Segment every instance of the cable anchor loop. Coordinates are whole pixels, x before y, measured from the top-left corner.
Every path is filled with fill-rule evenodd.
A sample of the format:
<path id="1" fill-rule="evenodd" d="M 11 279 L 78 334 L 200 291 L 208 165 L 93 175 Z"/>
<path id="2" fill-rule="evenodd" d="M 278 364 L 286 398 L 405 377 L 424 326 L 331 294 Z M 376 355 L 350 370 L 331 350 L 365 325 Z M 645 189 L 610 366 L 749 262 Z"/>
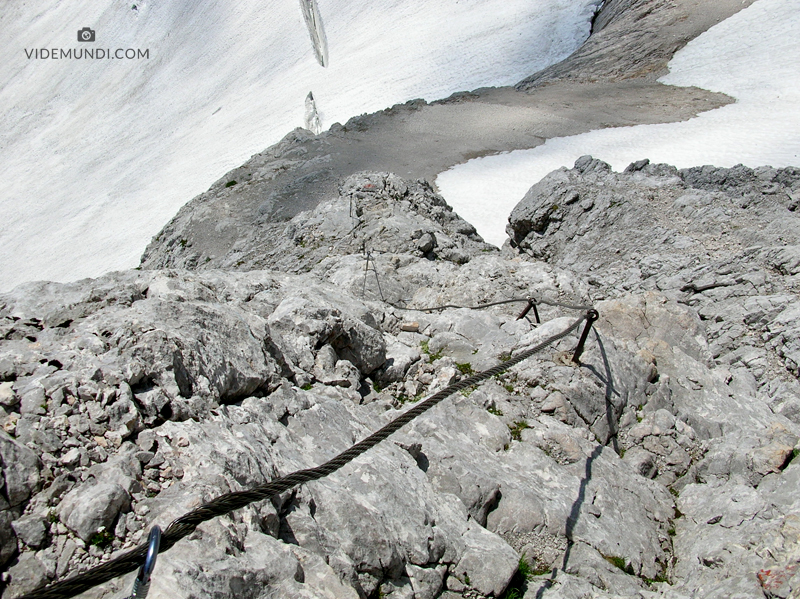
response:
<path id="1" fill-rule="evenodd" d="M 144 562 L 140 568 L 133 585 L 132 594 L 126 599 L 145 599 L 148 595 L 150 586 L 152 573 L 155 567 L 157 556 L 159 551 L 161 536 L 161 531 L 160 527 L 156 525 L 151 530 L 148 537 L 148 548 Z"/>
<path id="2" fill-rule="evenodd" d="M 537 305 L 537 301 L 535 297 L 528 297 L 528 302 L 526 306 L 518 316 L 516 320 L 520 320 L 526 317 L 532 308 L 534 313 L 534 314 L 537 325 L 541 323 L 538 311 Z"/>
<path id="3" fill-rule="evenodd" d="M 576 364 L 580 364 L 580 357 L 584 350 L 585 343 L 593 324 L 599 317 L 599 313 L 594 309 L 590 309 L 586 313 L 585 317 L 586 321 L 585 325 L 578 343 L 573 353 L 572 361 Z"/>

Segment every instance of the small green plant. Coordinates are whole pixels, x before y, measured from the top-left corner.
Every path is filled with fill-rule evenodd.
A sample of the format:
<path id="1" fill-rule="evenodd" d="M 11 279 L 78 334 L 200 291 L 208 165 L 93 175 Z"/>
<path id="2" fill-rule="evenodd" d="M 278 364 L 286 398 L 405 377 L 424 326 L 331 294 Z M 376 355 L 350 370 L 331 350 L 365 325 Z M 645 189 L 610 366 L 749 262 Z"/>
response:
<path id="1" fill-rule="evenodd" d="M 671 537 L 673 537 L 677 534 L 676 533 L 674 526 L 672 527 L 671 527 L 667 530 L 667 534 Z"/>
<path id="2" fill-rule="evenodd" d="M 229 181 L 225 184 L 225 188 L 229 188 L 236 185 L 238 181 L 232 180 L 230 181 Z"/>
<path id="3" fill-rule="evenodd" d="M 626 451 L 626 449 L 624 448 L 620 448 L 619 456 L 620 458 L 624 458 Z"/>
<path id="4" fill-rule="evenodd" d="M 50 510 L 48 513 L 48 520 L 51 524 L 55 523 L 59 521 L 58 513 L 54 510 Z"/>
<path id="5" fill-rule="evenodd" d="M 430 357 L 430 361 L 433 362 L 441 358 L 443 353 L 440 351 L 435 353 L 431 353 L 429 346 L 429 341 L 426 340 L 421 343 L 421 351 Z"/>
<path id="6" fill-rule="evenodd" d="M 312 389 L 313 385 L 311 383 L 307 383 L 301 386 L 302 391 L 303 390 L 307 391 Z"/>
<path id="7" fill-rule="evenodd" d="M 511 359 L 511 354 L 509 353 L 505 352 L 500 354 L 498 358 L 502 362 L 506 362 Z"/>
<path id="8" fill-rule="evenodd" d="M 518 567 L 518 573 L 526 579 L 529 579 L 533 574 L 531 567 L 523 555 L 519 560 Z"/>
<path id="9" fill-rule="evenodd" d="M 464 584 L 470 587 L 471 583 L 468 573 L 465 572 L 464 577 Z"/>
<path id="10" fill-rule="evenodd" d="M 505 383 L 503 386 L 507 392 L 512 393 L 515 391 L 513 385 L 509 383 Z"/>
<path id="11" fill-rule="evenodd" d="M 490 405 L 487 409 L 488 412 L 494 415 L 499 416 L 503 416 L 503 414 L 502 410 L 498 409 L 497 407 L 493 406 Z"/>
<path id="12" fill-rule="evenodd" d="M 522 599 L 526 592 L 527 588 L 527 581 L 539 573 L 533 570 L 525 558 L 521 557 L 518 563 L 518 567 L 517 572 L 512 579 L 508 587 L 500 598 L 503 599 Z M 543 573 L 549 572 L 549 570 L 544 570 Z"/>
<path id="13" fill-rule="evenodd" d="M 538 567 L 532 571 L 532 576 L 539 576 L 546 575 L 551 573 L 551 569 L 550 568 L 542 567 Z"/>
<path id="14" fill-rule="evenodd" d="M 651 579 L 646 577 L 642 577 L 642 580 L 650 586 L 651 586 L 655 583 L 668 583 L 666 576 L 662 573 L 656 576 L 655 578 Z"/>
<path id="15" fill-rule="evenodd" d="M 180 243 L 181 247 L 186 247 L 186 246 L 188 242 L 186 239 L 181 239 L 179 243 Z"/>
<path id="16" fill-rule="evenodd" d="M 616 567 L 628 574 L 633 575 L 635 574 L 631 565 L 626 563 L 625 559 L 621 557 L 615 556 L 604 556 L 607 561 Z"/>
<path id="17" fill-rule="evenodd" d="M 675 488 L 671 487 L 669 487 L 669 491 L 675 498 L 679 497 L 679 493 Z"/>
<path id="18" fill-rule="evenodd" d="M 473 385 L 465 389 L 463 389 L 459 392 L 465 397 L 469 397 L 477 388 L 477 385 Z"/>
<path id="19" fill-rule="evenodd" d="M 512 425 L 509 425 L 509 429 L 511 433 L 512 439 L 517 440 L 517 441 L 521 440 L 521 432 L 525 429 L 530 428 L 528 424 L 524 419 L 519 421 L 515 421 Z"/>
<path id="20" fill-rule="evenodd" d="M 383 389 L 384 387 L 377 381 L 373 381 L 373 388 L 376 393 L 380 393 Z"/>
<path id="21" fill-rule="evenodd" d="M 470 375 L 474 373 L 474 371 L 470 363 L 456 363 L 456 367 L 461 373 L 466 375 Z"/>
<path id="22" fill-rule="evenodd" d="M 95 533 L 90 539 L 89 543 L 91 545 L 103 548 L 109 545 L 114 539 L 114 535 L 108 530 L 102 529 Z"/>

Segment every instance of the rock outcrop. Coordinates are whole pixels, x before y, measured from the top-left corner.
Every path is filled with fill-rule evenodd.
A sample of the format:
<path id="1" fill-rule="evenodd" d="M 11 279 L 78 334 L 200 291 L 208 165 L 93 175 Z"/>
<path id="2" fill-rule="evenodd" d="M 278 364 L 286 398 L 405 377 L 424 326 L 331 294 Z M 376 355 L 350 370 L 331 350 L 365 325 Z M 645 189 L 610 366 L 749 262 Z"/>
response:
<path id="1" fill-rule="evenodd" d="M 0 297 L 0 451 L 3 469 L 0 547 L 8 598 L 93 565 L 141 541 L 155 522 L 162 526 L 206 500 L 324 462 L 387 422 L 419 399 L 477 370 L 493 366 L 569 325 L 575 314 L 558 306 L 538 305 L 542 324 L 516 317 L 524 304 L 419 311 L 443 303 L 463 306 L 532 296 L 594 304 L 601 315 L 579 364 L 570 361 L 575 335 L 473 389 L 456 394 L 332 476 L 209 522 L 160 557 L 150 596 L 335 597 L 532 597 L 790 596 L 800 552 L 796 499 L 800 490 L 800 386 L 797 369 L 797 171 L 792 169 L 678 169 L 641 161 L 620 174 L 588 156 L 535 185 L 510 216 L 509 243 L 500 251 L 488 246 L 425 185 L 384 173 L 365 173 L 343 180 L 338 197 L 277 224 L 271 242 L 250 239 L 228 258 L 277 268 L 245 272 L 205 268 L 163 248 L 149 256 L 184 268 L 127 271 L 69 284 L 32 283 Z M 101 597 L 129 591 L 130 577 L 97 587 L 86 596 Z"/>
<path id="2" fill-rule="evenodd" d="M 288 223 L 302 212 L 314 212 L 320 205 L 347 199 L 340 192 L 341 181 L 362 172 L 394 173 L 409 181 L 410 195 L 431 194 L 424 187 L 442 172 L 469 159 L 538 146 L 553 138 L 576 135 L 602 128 L 683 121 L 734 101 L 727 95 L 697 88 L 666 85 L 656 82 L 675 52 L 696 36 L 750 4 L 754 0 L 719 0 L 709 4 L 692 0 L 608 0 L 596 16 L 592 36 L 567 59 L 526 79 L 514 87 L 485 88 L 454 93 L 450 97 L 432 102 L 417 98 L 373 113 L 354 116 L 344 123 L 319 123 L 312 93 L 306 99 L 306 128 L 291 131 L 280 142 L 252 156 L 248 161 L 224 175 L 203 193 L 188 202 L 147 247 L 141 264 L 147 268 L 180 267 L 199 269 L 251 270 L 255 268 L 276 268 L 273 242 L 286 236 Z M 312 14 L 315 3 L 304 0 L 300 3 Z"/>
<path id="3" fill-rule="evenodd" d="M 219 222 L 215 239 L 207 239 L 194 223 L 203 220 L 206 211 L 187 206 L 149 245 L 142 259 L 143 268 L 181 267 L 196 270 L 219 268 L 242 270 L 266 268 L 288 272 L 306 271 L 328 257 L 370 252 L 381 253 L 410 254 L 462 263 L 467 262 L 476 252 L 493 250 L 476 232 L 474 226 L 461 219 L 425 181 L 408 182 L 390 173 L 356 173 L 340 182 L 337 194 L 287 218 L 281 211 L 286 198 L 273 193 L 258 201 L 256 226 L 237 226 L 233 220 Z M 216 200 L 208 210 L 217 210 Z M 281 152 L 279 145 L 271 152 Z M 257 184 L 251 192 L 259 193 Z"/>

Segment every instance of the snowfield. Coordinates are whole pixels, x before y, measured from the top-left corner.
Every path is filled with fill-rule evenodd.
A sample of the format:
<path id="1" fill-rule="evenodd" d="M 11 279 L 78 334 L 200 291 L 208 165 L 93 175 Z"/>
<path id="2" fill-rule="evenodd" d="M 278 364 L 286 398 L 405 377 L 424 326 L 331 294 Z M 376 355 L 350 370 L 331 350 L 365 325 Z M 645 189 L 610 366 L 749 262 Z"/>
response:
<path id="1" fill-rule="evenodd" d="M 0 63 L 0 168 L 4 182 L 0 197 L 0 291 L 33 279 L 67 281 L 135 266 L 146 244 L 183 205 L 228 171 L 303 124 L 305 97 L 312 90 L 325 130 L 334 122 L 419 97 L 431 100 L 483 86 L 509 85 L 569 55 L 589 34 L 590 20 L 601 0 L 384 0 L 364 3 L 318 0 L 328 44 L 330 67 L 318 65 L 297 0 L 243 0 L 234 4 L 216 0 L 176 2 L 98 0 L 87 4 L 36 0 L 27 3 L 5 2 L 0 7 L 0 39 L 5 57 Z M 134 49 L 148 52 L 147 59 L 29 59 L 25 50 L 46 49 Z M 77 31 L 87 26 L 96 31 L 95 43 L 77 43 Z"/>
<path id="2" fill-rule="evenodd" d="M 571 167 L 578 156 L 590 154 L 611 164 L 615 170 L 622 170 L 630 163 L 644 158 L 682 168 L 707 164 L 728 168 L 739 163 L 752 167 L 767 165 L 775 167 L 800 166 L 800 44 L 797 33 L 800 29 L 800 4 L 795 0 L 759 0 L 752 5 L 713 27 L 678 52 L 669 64 L 670 73 L 659 81 L 670 85 L 693 86 L 727 94 L 736 99 L 736 103 L 704 113 L 686 122 L 598 130 L 575 136 L 550 139 L 537 148 L 471 160 L 440 174 L 435 181 L 440 192 L 461 216 L 475 225 L 486 241 L 500 246 L 504 241 L 508 215 L 530 187 L 551 171 L 564 166 Z"/>

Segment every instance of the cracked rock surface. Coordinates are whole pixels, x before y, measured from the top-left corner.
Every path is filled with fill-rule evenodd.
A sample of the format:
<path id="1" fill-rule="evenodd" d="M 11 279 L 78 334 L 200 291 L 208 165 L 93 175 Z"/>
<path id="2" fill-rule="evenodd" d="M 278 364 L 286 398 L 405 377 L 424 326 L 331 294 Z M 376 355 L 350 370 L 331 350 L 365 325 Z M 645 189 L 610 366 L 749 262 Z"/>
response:
<path id="1" fill-rule="evenodd" d="M 474 388 L 457 393 L 335 474 L 211 521 L 159 557 L 151 597 L 500 597 L 507 593 L 527 597 L 792 596 L 800 551 L 798 493 L 799 385 L 792 355 L 798 298 L 791 248 L 798 244 L 795 210 L 798 176 L 792 169 L 688 169 L 638 163 L 622 174 L 587 156 L 535 185 L 511 215 L 509 243 L 500 251 L 486 245 L 424 186 L 382 173 L 366 173 L 342 181 L 360 208 L 358 233 L 334 248 L 322 241 L 351 225 L 350 199 L 344 194 L 330 204 L 330 220 L 314 209 L 293 219 L 293 235 L 276 242 L 276 270 L 166 269 L 121 272 L 70 284 L 30 283 L 0 297 L 0 449 L 2 477 L 0 544 L 5 598 L 91 567 L 142 541 L 153 523 L 165 527 L 173 519 L 219 494 L 248 488 L 330 459 L 432 393 L 479 370 L 488 369 L 568 326 L 581 313 L 545 304 L 517 320 L 525 302 L 478 309 L 419 310 L 444 303 L 462 307 L 527 296 L 595 306 L 600 314 L 578 365 L 571 360 L 577 332 Z M 125 597 L 131 575 L 95 588 L 86 597 Z M 376 250 L 365 256 L 364 239 Z"/>

